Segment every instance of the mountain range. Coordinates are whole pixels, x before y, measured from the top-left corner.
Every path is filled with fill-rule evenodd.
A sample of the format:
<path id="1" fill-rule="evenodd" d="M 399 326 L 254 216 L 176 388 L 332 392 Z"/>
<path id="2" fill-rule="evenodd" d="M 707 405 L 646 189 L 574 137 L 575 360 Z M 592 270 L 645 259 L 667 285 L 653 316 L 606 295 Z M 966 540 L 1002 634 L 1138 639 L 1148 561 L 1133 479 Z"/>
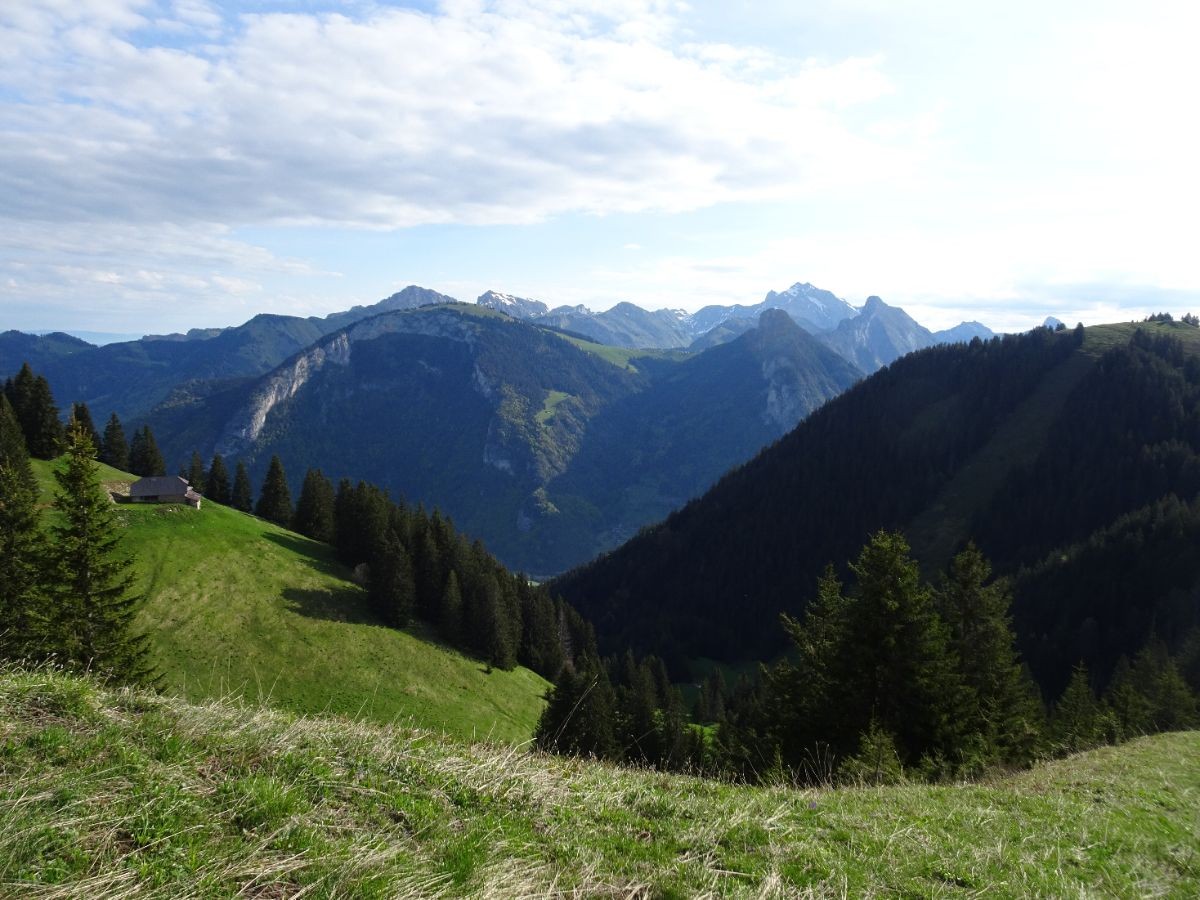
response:
<path id="1" fill-rule="evenodd" d="M 490 291 L 479 297 L 477 303 L 522 319 L 572 332 L 605 344 L 634 349 L 656 348 L 702 350 L 732 339 L 752 328 L 765 310 L 783 310 L 794 322 L 869 374 L 907 352 L 929 346 L 994 336 L 992 331 L 978 322 L 966 322 L 945 331 L 930 332 L 897 307 L 891 307 L 872 295 L 860 309 L 825 290 L 800 282 L 781 292 L 770 291 L 761 303 L 754 305 L 706 306 L 695 313 L 666 309 L 648 311 L 626 301 L 598 314 L 583 306 L 565 306 L 549 309 L 544 303 Z"/>
<path id="2" fill-rule="evenodd" d="M 149 418 L 168 459 L 182 459 L 193 450 L 244 461 L 258 478 L 274 453 L 287 460 L 294 479 L 311 466 L 333 477 L 365 478 L 405 498 L 438 506 L 512 567 L 539 574 L 560 571 L 616 545 L 707 487 L 726 470 L 782 435 L 819 405 L 849 387 L 863 374 L 778 311 L 765 312 L 760 325 L 735 340 L 699 354 L 620 350 L 529 323 L 479 305 L 441 304 L 379 314 L 327 335 L 263 376 L 192 396 L 177 392 Z"/>
<path id="3" fill-rule="evenodd" d="M 152 424 L 171 468 L 195 451 L 243 461 L 260 478 L 273 452 L 289 461 L 295 488 L 307 466 L 337 477 L 367 478 L 412 501 L 439 507 L 485 541 L 509 566 L 541 574 L 556 573 L 613 547 L 705 489 L 719 476 L 783 434 L 822 403 L 905 352 L 940 340 L 901 311 L 873 297 L 861 310 L 814 286 L 800 283 L 753 306 L 707 307 L 694 314 L 622 304 L 599 314 L 578 306 L 552 309 L 539 302 L 489 290 L 470 305 L 413 285 L 377 303 L 319 317 L 260 315 L 237 327 L 188 331 L 96 346 L 66 335 L 0 334 L 0 371 L 15 371 L 25 360 L 48 378 L 61 402 L 85 401 L 101 421 L 113 410 L 129 425 Z"/>

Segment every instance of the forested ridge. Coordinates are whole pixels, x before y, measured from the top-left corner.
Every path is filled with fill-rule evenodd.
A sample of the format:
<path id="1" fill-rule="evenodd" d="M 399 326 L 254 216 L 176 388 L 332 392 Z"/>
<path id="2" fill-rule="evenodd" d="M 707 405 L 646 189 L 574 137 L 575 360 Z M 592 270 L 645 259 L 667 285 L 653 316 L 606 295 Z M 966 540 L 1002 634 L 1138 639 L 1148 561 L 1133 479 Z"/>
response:
<path id="1" fill-rule="evenodd" d="M 974 458 L 998 459 L 1005 468 L 984 473 L 977 484 L 955 484 L 967 512 L 963 529 L 947 537 L 952 547 L 974 540 L 1000 573 L 1014 579 L 1014 624 L 1019 646 L 1049 698 L 1058 695 L 1076 661 L 1085 661 L 1102 687 L 1121 654 L 1134 654 L 1155 627 L 1174 645 L 1197 621 L 1200 556 L 1193 541 L 1199 448 L 1196 327 L 1184 324 L 1151 324 L 1032 334 L 922 351 L 903 358 L 820 410 L 757 458 L 726 476 L 710 492 L 616 551 L 554 583 L 596 625 L 602 649 L 630 647 L 660 654 L 681 674 L 695 657 L 770 659 L 788 646 L 774 621 L 780 612 L 799 614 L 812 596 L 811 586 L 828 563 L 841 566 L 876 528 L 905 530 Z M 1017 409 L 1050 416 L 1045 436 L 1020 434 L 1033 448 L 992 444 L 1015 439 L 1003 429 Z M 1042 394 L 1052 375 L 1071 389 L 1058 407 Z M 931 573 L 945 564 L 914 542 L 913 555 Z"/>
<path id="2" fill-rule="evenodd" d="M 559 578 L 555 584 L 595 621 L 605 648 L 630 644 L 663 653 L 673 660 L 702 656 L 724 659 L 766 658 L 783 645 L 772 624 L 780 611 L 798 612 L 811 582 L 827 563 L 850 558 L 866 534 L 877 528 L 897 528 L 916 515 L 943 481 L 986 441 L 998 421 L 1029 393 L 1042 375 L 1077 349 L 1081 335 L 1042 331 L 985 342 L 930 348 L 902 358 L 829 403 L 751 461 L 731 471 L 707 493 L 614 552 Z"/>

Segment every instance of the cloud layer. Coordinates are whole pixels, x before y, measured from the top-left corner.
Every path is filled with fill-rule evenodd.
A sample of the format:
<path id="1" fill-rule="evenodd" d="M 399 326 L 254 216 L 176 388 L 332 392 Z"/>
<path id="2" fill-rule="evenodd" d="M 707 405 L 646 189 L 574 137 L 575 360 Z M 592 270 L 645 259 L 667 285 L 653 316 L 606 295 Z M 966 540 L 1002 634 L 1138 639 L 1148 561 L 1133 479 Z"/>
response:
<path id="1" fill-rule="evenodd" d="M 825 66 L 785 60 L 759 51 L 712 44 L 680 44 L 672 40 L 674 4 L 655 2 L 451 2 L 435 14 L 375 7 L 354 17 L 333 12 L 248 14 L 227 18 L 196 0 L 162 9 L 134 0 L 91 0 L 2 13 L 6 102 L 0 114 L 0 190 L 5 214 L 27 220 L 148 223 L 307 224 L 390 228 L 440 222 L 520 223 L 564 213 L 691 209 L 727 200 L 790 196 L 868 171 L 885 178 L 898 162 L 888 148 L 847 128 L 837 111 L 890 90 L 876 60 L 848 60 Z"/>

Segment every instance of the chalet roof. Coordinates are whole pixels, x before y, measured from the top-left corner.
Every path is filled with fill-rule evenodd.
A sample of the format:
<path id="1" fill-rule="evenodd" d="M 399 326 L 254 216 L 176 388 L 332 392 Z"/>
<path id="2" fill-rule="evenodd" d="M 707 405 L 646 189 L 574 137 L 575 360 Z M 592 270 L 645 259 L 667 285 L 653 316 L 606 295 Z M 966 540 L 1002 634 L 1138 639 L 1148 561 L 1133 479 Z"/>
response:
<path id="1" fill-rule="evenodd" d="M 143 478 L 133 483 L 130 489 L 130 496 L 184 496 L 190 488 L 187 480 L 179 476 L 154 476 Z"/>

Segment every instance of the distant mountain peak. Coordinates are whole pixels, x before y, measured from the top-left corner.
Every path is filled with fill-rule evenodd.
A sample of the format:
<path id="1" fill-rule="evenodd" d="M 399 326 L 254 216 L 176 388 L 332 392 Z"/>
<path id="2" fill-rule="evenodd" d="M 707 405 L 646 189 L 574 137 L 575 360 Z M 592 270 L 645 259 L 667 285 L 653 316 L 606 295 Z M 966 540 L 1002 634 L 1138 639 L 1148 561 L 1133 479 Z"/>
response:
<path id="1" fill-rule="evenodd" d="M 888 308 L 888 305 L 878 295 L 871 295 L 866 300 L 862 308 L 862 312 L 871 312 L 883 308 Z"/>
<path id="2" fill-rule="evenodd" d="M 543 302 L 500 292 L 489 290 L 476 299 L 477 305 L 503 312 L 515 318 L 529 319 L 549 313 L 549 307 Z"/>

